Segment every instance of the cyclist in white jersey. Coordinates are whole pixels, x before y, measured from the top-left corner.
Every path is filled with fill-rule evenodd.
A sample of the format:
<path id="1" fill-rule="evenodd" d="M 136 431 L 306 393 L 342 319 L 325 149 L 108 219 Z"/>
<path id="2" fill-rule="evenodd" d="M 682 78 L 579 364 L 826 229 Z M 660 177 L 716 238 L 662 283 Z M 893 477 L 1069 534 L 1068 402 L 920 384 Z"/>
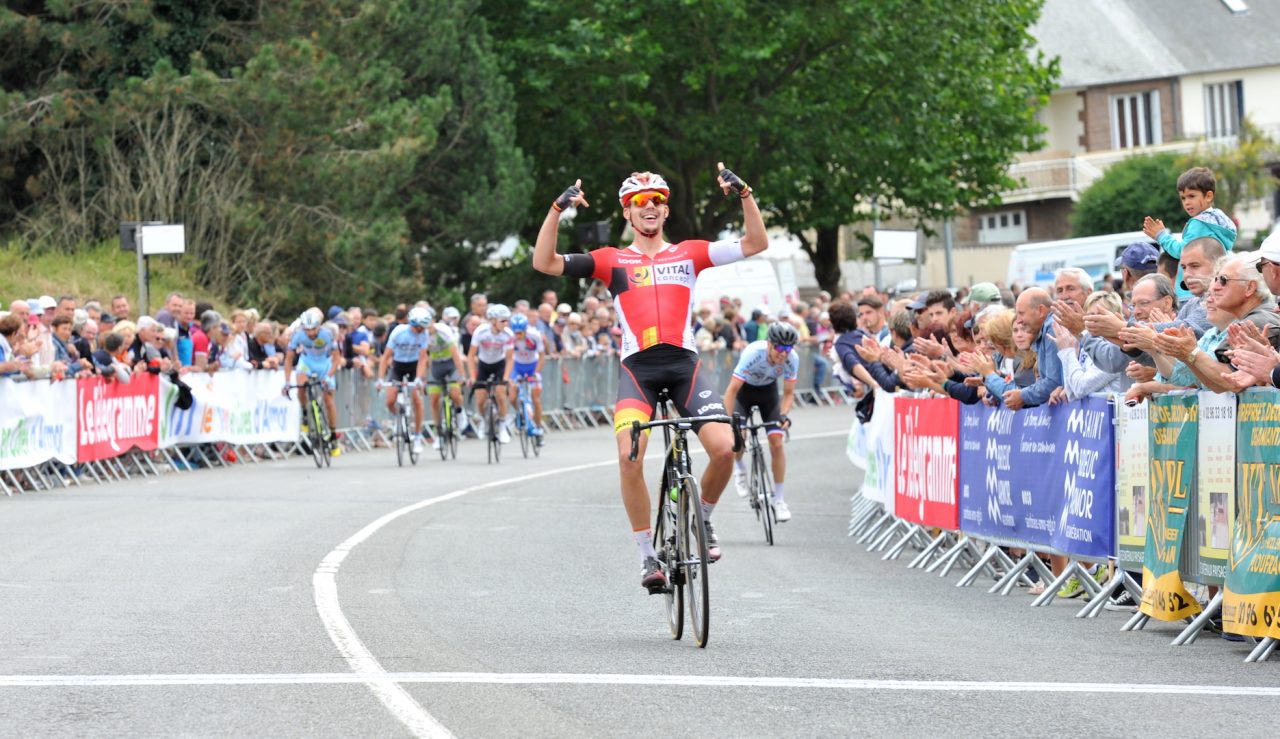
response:
<path id="1" fill-rule="evenodd" d="M 753 405 L 759 408 L 762 421 L 773 424 L 767 431 L 774 482 L 773 503 L 777 520 L 782 523 L 791 519 L 791 513 L 784 499 L 784 482 L 786 465 L 783 441 L 786 428 L 791 424 L 788 415 L 793 406 L 795 385 L 798 378 L 799 359 L 793 348 L 800 338 L 798 331 L 790 324 L 780 321 L 769 326 L 766 340 L 753 342 L 743 349 L 723 398 L 726 406 L 745 416 Z M 747 472 L 743 459 L 743 451 L 736 455 L 735 483 L 739 497 L 748 495 Z M 780 405 L 777 387 L 778 378 L 783 379 L 783 395 Z"/>
<path id="2" fill-rule="evenodd" d="M 479 326 L 472 335 L 468 356 L 471 375 L 475 383 L 474 394 L 476 415 L 473 419 L 478 435 L 483 438 L 487 429 L 482 428 L 485 417 L 483 413 L 489 392 L 480 385 L 492 376 L 502 383 L 509 383 L 513 362 L 514 335 L 505 325 L 512 313 L 505 305 L 497 304 L 488 307 L 486 314 L 488 322 Z M 507 410 L 505 393 L 495 391 L 494 396 L 498 406 L 500 422 L 497 433 L 500 443 L 509 443 L 510 437 L 507 427 Z"/>
<path id="3" fill-rule="evenodd" d="M 330 430 L 334 430 L 337 416 L 334 395 L 336 384 L 334 376 L 338 367 L 342 364 L 341 345 L 332 331 L 322 325 L 322 314 L 318 308 L 313 307 L 302 313 L 291 336 L 284 359 L 284 395 L 288 394 L 290 382 L 296 361 L 299 384 L 305 384 L 307 376 L 315 377 L 323 382 L 323 404 Z M 308 402 L 306 387 L 299 387 L 298 397 L 303 410 L 301 418 L 307 419 L 306 409 Z M 340 451 L 336 445 L 333 451 L 335 457 Z"/>
<path id="4" fill-rule="evenodd" d="M 421 453 L 423 444 L 423 403 L 421 393 L 417 391 L 426 368 L 428 344 L 426 331 L 431 317 L 428 309 L 416 307 L 408 312 L 408 323 L 397 326 L 389 334 L 379 368 L 379 386 L 388 382 L 388 365 L 392 368 L 390 382 L 408 381 L 415 384 L 409 391 L 412 401 L 415 422 L 413 444 L 415 453 Z M 391 384 L 387 391 L 386 409 L 394 416 L 399 388 Z"/>
<path id="5" fill-rule="evenodd" d="M 518 314 L 511 318 L 510 327 L 514 335 L 512 379 L 518 381 L 526 378 L 529 384 L 534 413 L 532 435 L 541 437 L 543 433 L 541 397 L 542 393 L 541 372 L 545 355 L 545 341 L 540 332 L 530 327 L 527 316 Z M 514 382 L 510 389 L 509 397 L 513 407 L 517 403 L 518 389 Z"/>

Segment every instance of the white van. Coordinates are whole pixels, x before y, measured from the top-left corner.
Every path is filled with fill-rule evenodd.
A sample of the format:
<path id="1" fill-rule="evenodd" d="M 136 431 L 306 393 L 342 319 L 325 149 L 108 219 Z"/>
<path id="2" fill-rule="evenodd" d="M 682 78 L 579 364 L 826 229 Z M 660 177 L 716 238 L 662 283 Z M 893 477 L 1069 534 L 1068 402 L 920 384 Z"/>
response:
<path id="1" fill-rule="evenodd" d="M 772 261 L 761 255 L 725 265 L 706 269 L 699 274 L 692 297 L 695 311 L 704 304 L 709 304 L 717 311 L 720 296 L 742 299 L 743 311 L 748 315 L 755 307 L 767 307 L 775 315 L 779 308 L 785 305 L 784 294 Z"/>
<path id="2" fill-rule="evenodd" d="M 1016 247 L 1010 259 L 1006 284 L 1011 286 L 1015 283 L 1023 287 L 1034 286 L 1052 286 L 1055 270 L 1064 267 L 1077 267 L 1085 270 L 1093 278 L 1096 288 L 1107 274 L 1119 273 L 1114 267 L 1115 260 L 1129 244 L 1140 241 L 1155 244 L 1141 231 L 1026 244 Z"/>

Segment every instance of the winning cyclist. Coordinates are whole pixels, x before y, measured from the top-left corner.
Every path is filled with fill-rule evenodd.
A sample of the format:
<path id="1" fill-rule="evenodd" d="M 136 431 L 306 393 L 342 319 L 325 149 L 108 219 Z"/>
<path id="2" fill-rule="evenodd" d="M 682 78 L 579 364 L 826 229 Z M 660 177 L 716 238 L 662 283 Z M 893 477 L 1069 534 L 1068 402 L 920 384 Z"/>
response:
<path id="1" fill-rule="evenodd" d="M 489 393 L 481 384 L 491 377 L 496 377 L 503 383 L 510 381 L 513 359 L 514 335 L 505 325 L 511 317 L 511 312 L 505 305 L 495 304 L 488 307 L 485 315 L 489 322 L 479 325 L 472 336 L 468 356 L 471 376 L 475 384 L 473 391 L 476 401 L 475 407 L 478 418 L 474 418 L 478 437 L 484 438 L 487 432 L 483 427 L 485 416 L 483 412 Z M 498 405 L 499 426 L 497 432 L 499 442 L 504 444 L 510 441 L 507 425 L 505 395 L 501 392 L 494 392 L 494 398 Z"/>
<path id="2" fill-rule="evenodd" d="M 455 329 L 446 322 L 429 322 L 427 328 L 428 345 L 427 354 L 431 362 L 431 378 L 433 382 L 429 387 L 432 415 L 438 424 L 441 417 L 441 384 L 447 384 L 457 415 L 454 421 L 454 428 L 460 430 L 466 428 L 467 420 L 463 404 L 460 383 L 465 382 L 466 365 L 460 351 L 458 335 Z M 439 450 L 441 443 L 440 435 L 438 432 L 433 440 L 433 449 Z M 445 308 L 445 314 L 451 309 Z"/>
<path id="3" fill-rule="evenodd" d="M 670 245 L 663 237 L 663 226 L 669 214 L 670 190 L 662 176 L 648 172 L 631 174 L 618 190 L 623 215 L 635 233 L 634 242 L 627 248 L 605 247 L 586 254 L 557 255 L 555 249 L 561 210 L 571 205 L 588 206 L 579 180 L 556 199 L 543 222 L 535 246 L 533 266 L 544 274 L 601 279 L 614 296 L 623 341 L 615 427 L 623 501 L 642 560 L 642 585 L 655 593 L 667 585 L 652 544 L 651 504 L 643 475 L 643 455 L 648 437 L 642 437 L 637 460 L 629 460 L 631 422 L 648 422 L 660 389 L 667 388 L 679 412 L 685 416 L 724 412 L 724 406 L 709 377 L 700 374 L 691 323 L 691 295 L 698 273 L 709 267 L 731 263 L 764 251 L 769 244 L 763 220 L 749 186 L 720 164 L 718 182 L 725 195 L 735 192 L 743 205 L 745 236 L 721 241 L 689 240 Z M 709 518 L 733 470 L 733 432 L 727 425 L 701 424 L 695 429 L 709 459 L 700 484 L 709 556 L 713 560 L 720 558 L 719 542 Z"/>
<path id="4" fill-rule="evenodd" d="M 428 354 L 428 343 L 427 328 L 431 323 L 431 314 L 428 308 L 415 307 L 408 312 L 407 323 L 396 326 L 389 335 L 380 363 L 378 375 L 380 385 L 388 382 L 387 373 L 389 364 L 392 370 L 389 383 L 405 381 L 414 383 L 414 388 L 407 391 L 411 394 L 414 416 L 413 450 L 415 454 L 421 453 L 424 441 L 422 436 L 423 422 L 423 401 L 420 393 L 416 391 L 419 378 L 424 376 Z M 399 387 L 390 384 L 387 393 L 387 409 L 394 418 Z"/>
<path id="5" fill-rule="evenodd" d="M 517 381 L 528 381 L 534 412 L 532 435 L 539 438 L 543 435 L 541 393 L 542 395 L 541 374 L 545 352 L 545 342 L 540 332 L 529 327 L 529 321 L 526 315 L 516 314 L 510 319 L 510 328 L 514 334 L 513 351 L 513 367 L 512 378 Z M 510 389 L 510 399 L 513 409 L 517 403 L 518 389 L 514 383 Z"/>
<path id="6" fill-rule="evenodd" d="M 285 395 L 288 394 L 291 376 L 296 362 L 300 386 L 305 383 L 308 376 L 320 378 L 324 387 L 323 402 L 330 432 L 335 428 L 336 410 L 334 395 L 336 369 L 342 365 L 341 346 L 330 329 L 322 326 L 323 315 L 318 308 L 313 307 L 303 312 L 287 346 L 284 365 Z M 298 397 L 303 411 L 303 419 L 307 418 L 306 412 L 308 401 L 306 387 L 299 387 Z M 336 445 L 331 453 L 335 457 L 341 452 Z"/>
<path id="7" fill-rule="evenodd" d="M 793 405 L 795 384 L 798 378 L 799 358 L 793 350 L 800 337 L 796 328 L 780 320 L 769 326 L 766 340 L 752 342 L 743 349 L 724 396 L 725 405 L 746 416 L 752 406 L 758 406 L 763 421 L 772 425 L 767 432 L 774 483 L 773 492 L 773 505 L 777 520 L 782 523 L 791 519 L 791 513 L 783 498 L 783 492 L 786 462 L 783 443 L 785 430 L 790 424 L 788 415 Z M 747 472 L 740 452 L 736 461 L 735 482 L 739 497 L 747 496 Z M 776 385 L 779 377 L 783 377 L 784 387 L 780 406 Z"/>

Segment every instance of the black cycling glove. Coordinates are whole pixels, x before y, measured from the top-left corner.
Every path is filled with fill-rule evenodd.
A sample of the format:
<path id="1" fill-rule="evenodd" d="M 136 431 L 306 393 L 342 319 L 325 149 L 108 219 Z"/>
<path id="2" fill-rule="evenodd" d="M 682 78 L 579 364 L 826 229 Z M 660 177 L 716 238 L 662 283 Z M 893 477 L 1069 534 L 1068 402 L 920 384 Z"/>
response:
<path id="1" fill-rule="evenodd" d="M 558 212 L 562 211 L 571 204 L 573 200 L 581 194 L 582 190 L 576 186 L 570 186 L 553 202 L 552 207 Z"/>
<path id="2" fill-rule="evenodd" d="M 744 198 L 751 194 L 751 188 L 739 177 L 730 170 L 726 168 L 721 170 L 719 175 L 728 185 L 733 192 L 737 193 L 740 197 Z"/>

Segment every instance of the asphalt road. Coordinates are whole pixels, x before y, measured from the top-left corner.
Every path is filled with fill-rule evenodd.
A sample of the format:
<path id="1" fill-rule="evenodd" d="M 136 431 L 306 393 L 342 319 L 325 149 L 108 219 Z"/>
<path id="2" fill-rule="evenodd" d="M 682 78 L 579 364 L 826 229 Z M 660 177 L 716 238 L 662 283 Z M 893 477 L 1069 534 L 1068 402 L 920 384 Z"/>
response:
<path id="1" fill-rule="evenodd" d="M 396 736 L 450 732 L 461 737 L 700 735 L 716 736 L 957 735 L 1155 735 L 1266 731 L 1280 693 L 1280 662 L 1242 665 L 1248 647 L 1205 636 L 1188 648 L 1168 646 L 1178 627 L 1154 623 L 1141 633 L 1120 633 L 1123 613 L 1076 621 L 1076 601 L 1033 611 L 1021 591 L 1003 598 L 904 568 L 906 561 L 883 562 L 845 537 L 850 499 L 859 479 L 842 452 L 850 415 L 846 409 L 798 410 L 789 459 L 788 498 L 795 514 L 770 549 L 746 505 L 729 492 L 714 516 L 726 554 L 712 569 L 712 624 L 708 649 L 669 639 L 660 600 L 638 588 L 638 558 L 617 495 L 612 440 L 605 430 L 554 434 L 541 459 L 525 460 L 510 446 L 501 465 L 487 465 L 478 442 L 465 442 L 455 463 L 428 456 L 417 468 L 396 469 L 392 451 L 347 455 L 322 472 L 305 459 L 0 499 L 0 736 Z"/>

